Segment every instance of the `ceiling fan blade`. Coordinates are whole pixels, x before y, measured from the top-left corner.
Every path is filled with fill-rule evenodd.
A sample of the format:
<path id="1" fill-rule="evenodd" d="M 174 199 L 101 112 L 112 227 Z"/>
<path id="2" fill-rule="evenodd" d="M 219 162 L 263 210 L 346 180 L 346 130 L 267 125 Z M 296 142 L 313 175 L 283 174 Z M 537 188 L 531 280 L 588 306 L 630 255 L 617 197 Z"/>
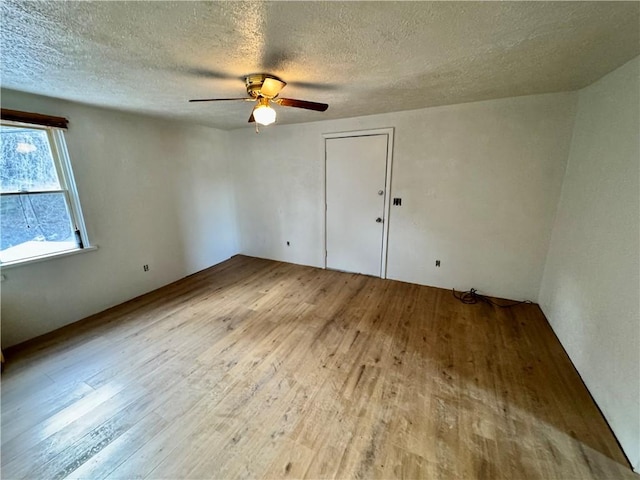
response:
<path id="1" fill-rule="evenodd" d="M 275 97 L 286 85 L 286 83 L 280 80 L 271 77 L 267 77 L 263 82 L 262 86 L 260 88 L 260 94 L 265 97 L 270 98 Z"/>
<path id="2" fill-rule="evenodd" d="M 282 106 L 301 108 L 306 109 L 325 112 L 328 108 L 328 104 L 307 101 L 294 99 L 284 98 L 278 98 L 273 101 Z"/>
<path id="3" fill-rule="evenodd" d="M 241 97 L 237 98 L 226 98 L 204 99 L 190 99 L 189 102 L 205 102 L 226 101 L 255 101 L 254 99 L 245 97 Z"/>
<path id="4" fill-rule="evenodd" d="M 254 114 L 253 116 L 253 112 L 252 110 L 251 116 L 249 118 L 248 123 L 254 123 L 255 121 Z"/>

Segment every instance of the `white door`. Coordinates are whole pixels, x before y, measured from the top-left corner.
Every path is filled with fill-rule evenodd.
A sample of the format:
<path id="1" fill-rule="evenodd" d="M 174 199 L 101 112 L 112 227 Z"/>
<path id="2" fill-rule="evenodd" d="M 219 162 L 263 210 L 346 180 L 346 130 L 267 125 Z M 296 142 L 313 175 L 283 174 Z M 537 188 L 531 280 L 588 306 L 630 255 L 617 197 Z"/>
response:
<path id="1" fill-rule="evenodd" d="M 326 139 L 326 268 L 377 276 L 381 276 L 385 207 L 388 135 L 387 134 Z"/>

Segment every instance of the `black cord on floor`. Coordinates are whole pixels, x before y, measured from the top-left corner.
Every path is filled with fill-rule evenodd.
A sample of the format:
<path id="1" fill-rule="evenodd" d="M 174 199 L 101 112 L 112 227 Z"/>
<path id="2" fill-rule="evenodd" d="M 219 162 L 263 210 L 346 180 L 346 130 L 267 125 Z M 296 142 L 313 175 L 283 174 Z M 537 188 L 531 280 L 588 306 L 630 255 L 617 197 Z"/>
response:
<path id="1" fill-rule="evenodd" d="M 501 304 L 494 301 L 488 297 L 478 293 L 477 294 L 477 289 L 473 288 L 468 291 L 459 293 L 452 289 L 454 297 L 460 301 L 465 304 L 475 304 L 481 301 L 501 308 L 509 308 L 517 305 L 526 304 L 530 304 L 534 303 L 528 300 L 508 303 L 509 304 Z"/>

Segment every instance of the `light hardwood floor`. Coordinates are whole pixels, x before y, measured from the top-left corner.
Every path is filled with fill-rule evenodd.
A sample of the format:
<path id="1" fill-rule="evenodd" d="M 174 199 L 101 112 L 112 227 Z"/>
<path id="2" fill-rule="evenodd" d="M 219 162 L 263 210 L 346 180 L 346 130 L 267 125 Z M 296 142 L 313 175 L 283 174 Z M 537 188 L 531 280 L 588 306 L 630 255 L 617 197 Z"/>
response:
<path id="1" fill-rule="evenodd" d="M 485 304 L 465 305 L 454 299 L 450 291 L 239 256 L 222 264 L 9 351 L 2 379 L 2 478 L 54 479 L 63 478 L 315 478 L 546 479 L 635 478 L 609 429 L 536 304 L 502 310 Z"/>

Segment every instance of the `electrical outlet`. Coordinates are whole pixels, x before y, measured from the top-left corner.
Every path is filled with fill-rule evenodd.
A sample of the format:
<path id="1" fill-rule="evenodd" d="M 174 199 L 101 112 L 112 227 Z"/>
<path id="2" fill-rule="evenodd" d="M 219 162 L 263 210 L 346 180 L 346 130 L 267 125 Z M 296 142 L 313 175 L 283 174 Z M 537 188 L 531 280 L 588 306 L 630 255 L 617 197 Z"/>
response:
<path id="1" fill-rule="evenodd" d="M 143 265 L 143 270 L 146 272 L 150 271 L 149 270 L 149 266 L 150 265 L 147 264 Z"/>
<path id="2" fill-rule="evenodd" d="M 440 260 L 436 260 L 435 262 L 435 266 L 438 267 L 440 267 L 441 263 Z"/>

